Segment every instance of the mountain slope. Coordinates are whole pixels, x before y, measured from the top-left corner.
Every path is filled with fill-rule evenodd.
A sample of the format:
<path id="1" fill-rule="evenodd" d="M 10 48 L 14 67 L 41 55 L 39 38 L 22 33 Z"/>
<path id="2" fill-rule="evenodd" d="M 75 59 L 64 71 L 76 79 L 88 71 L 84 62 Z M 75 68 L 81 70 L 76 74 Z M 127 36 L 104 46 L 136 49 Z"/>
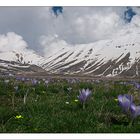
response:
<path id="1" fill-rule="evenodd" d="M 13 74 L 19 74 L 28 73 L 41 72 L 45 72 L 45 70 L 41 68 L 42 64 L 45 60 L 44 58 L 34 53 L 33 51 L 26 50 L 21 52 L 19 51 L 12 51 L 0 52 L 0 74 L 4 75 Z"/>
<path id="2" fill-rule="evenodd" d="M 122 33 L 118 36 L 114 38 L 107 40 L 103 40 L 93 43 L 89 44 L 77 45 L 73 47 L 61 47 L 58 51 L 46 58 L 46 62 L 42 67 L 48 71 L 53 73 L 66 74 L 78 74 L 95 76 L 139 76 L 140 74 L 140 30 L 132 31 L 134 30 L 127 32 L 126 31 Z"/>
<path id="3" fill-rule="evenodd" d="M 6 71 L 17 72 L 46 72 L 58 74 L 80 75 L 113 77 L 115 76 L 136 77 L 140 77 L 140 27 L 135 27 L 137 28 L 132 28 L 123 30 L 118 33 L 110 39 L 106 40 L 101 40 L 93 43 L 87 44 L 73 45 L 69 45 L 65 42 L 61 43 L 58 43 L 58 46 L 54 47 L 48 49 L 52 49 L 48 54 L 46 58 L 38 55 L 32 50 L 27 49 L 19 51 L 6 51 L 4 52 L 0 51 L 0 72 Z"/>
<path id="4" fill-rule="evenodd" d="M 0 76 L 6 76 L 4 75 L 8 76 L 20 74 L 24 75 L 25 74 L 31 74 L 36 73 L 45 72 L 45 70 L 38 66 L 30 64 L 23 64 L 16 62 L 12 61 L 8 61 L 2 60 L 0 58 Z"/>
<path id="5" fill-rule="evenodd" d="M 42 62 L 46 60 L 42 57 L 38 55 L 31 51 L 21 51 L 23 52 L 17 51 L 8 51 L 6 52 L 0 52 L 0 59 L 8 61 L 13 61 L 24 64 L 30 64 L 41 65 L 41 61 Z"/>

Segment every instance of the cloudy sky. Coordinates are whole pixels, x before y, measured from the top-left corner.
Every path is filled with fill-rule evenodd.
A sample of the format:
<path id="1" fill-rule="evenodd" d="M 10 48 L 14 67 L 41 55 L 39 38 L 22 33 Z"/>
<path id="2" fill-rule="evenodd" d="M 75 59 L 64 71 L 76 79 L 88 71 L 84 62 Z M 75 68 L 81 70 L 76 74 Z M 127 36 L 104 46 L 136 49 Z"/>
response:
<path id="1" fill-rule="evenodd" d="M 140 26 L 140 8 L 136 7 L 0 7 L 0 51 L 7 51 L 17 49 L 27 48 L 35 50 L 38 54 L 46 55 L 49 51 L 51 47 L 55 46 L 59 47 L 60 45 L 64 45 L 73 46 L 77 44 L 87 44 L 96 41 L 110 38 L 119 31 L 125 28 L 129 28 L 133 26 Z"/>

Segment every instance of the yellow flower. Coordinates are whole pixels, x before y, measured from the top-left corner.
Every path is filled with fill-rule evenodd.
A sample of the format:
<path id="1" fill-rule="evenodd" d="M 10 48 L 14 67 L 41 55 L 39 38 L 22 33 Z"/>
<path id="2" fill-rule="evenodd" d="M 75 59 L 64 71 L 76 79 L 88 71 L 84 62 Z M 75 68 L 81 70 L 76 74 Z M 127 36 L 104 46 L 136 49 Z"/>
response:
<path id="1" fill-rule="evenodd" d="M 117 99 L 113 99 L 117 102 L 119 100 Z"/>
<path id="2" fill-rule="evenodd" d="M 76 99 L 73 101 L 78 102 L 78 100 Z"/>
<path id="3" fill-rule="evenodd" d="M 17 119 L 22 119 L 23 117 L 24 116 L 18 115 L 14 118 Z"/>

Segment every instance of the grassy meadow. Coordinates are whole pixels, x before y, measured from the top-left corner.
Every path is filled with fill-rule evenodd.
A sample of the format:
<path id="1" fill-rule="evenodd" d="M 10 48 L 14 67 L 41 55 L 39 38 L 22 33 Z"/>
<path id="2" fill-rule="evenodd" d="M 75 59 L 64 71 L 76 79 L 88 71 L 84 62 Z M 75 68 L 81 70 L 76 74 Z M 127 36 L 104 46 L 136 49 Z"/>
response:
<path id="1" fill-rule="evenodd" d="M 94 80 L 82 81 L 75 79 L 45 79 L 39 80 L 24 78 L 9 78 L 11 79 L 5 78 L 7 79 L 0 79 L 0 132 L 3 133 L 128 133 L 140 133 L 140 117 L 136 118 L 132 124 L 131 121 L 131 117 L 123 112 L 118 103 L 117 99 L 119 94 L 130 94 L 134 96 L 135 103 L 138 105 L 140 104 L 140 94 L 139 89 L 135 88 L 132 82 L 118 81 L 110 81 Z M 88 88 L 92 92 L 91 97 L 86 103 L 85 109 L 83 109 L 81 104 L 77 97 L 79 94 L 79 90 Z"/>

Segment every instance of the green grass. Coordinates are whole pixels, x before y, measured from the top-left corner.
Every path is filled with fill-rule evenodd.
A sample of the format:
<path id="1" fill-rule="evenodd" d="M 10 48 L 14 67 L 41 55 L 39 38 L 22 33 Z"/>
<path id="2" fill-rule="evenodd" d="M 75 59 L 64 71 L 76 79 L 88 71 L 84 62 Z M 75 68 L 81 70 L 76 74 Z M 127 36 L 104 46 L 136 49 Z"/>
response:
<path id="1" fill-rule="evenodd" d="M 42 82 L 34 87 L 30 82 L 25 83 L 16 81 L 12 79 L 7 85 L 4 82 L 2 78 L 0 81 L 0 132 L 3 133 L 120 133 L 124 132 L 139 133 L 140 131 L 140 118 L 138 117 L 134 122 L 132 126 L 129 125 L 131 120 L 128 116 L 124 114 L 118 104 L 115 100 L 119 94 L 131 93 L 135 98 L 136 103 L 138 104 L 140 103 L 138 91 L 130 85 L 122 85 L 117 82 L 109 81 L 99 82 L 101 83 L 81 82 L 72 84 L 65 81 L 53 82 L 48 84 L 47 86 Z M 92 95 L 91 99 L 87 102 L 85 111 L 82 109 L 82 105 L 78 102 L 74 101 L 79 93 L 79 89 L 83 88 L 88 88 L 92 91 Z M 26 104 L 23 103 L 23 98 L 27 91 L 28 91 L 26 102 Z M 24 118 L 16 119 L 16 118 L 17 115 L 20 115 Z M 14 86 L 18 86 L 19 87 L 18 91 L 15 91 Z M 70 92 L 66 89 L 69 87 L 73 88 Z M 65 104 L 67 100 L 70 104 Z"/>

